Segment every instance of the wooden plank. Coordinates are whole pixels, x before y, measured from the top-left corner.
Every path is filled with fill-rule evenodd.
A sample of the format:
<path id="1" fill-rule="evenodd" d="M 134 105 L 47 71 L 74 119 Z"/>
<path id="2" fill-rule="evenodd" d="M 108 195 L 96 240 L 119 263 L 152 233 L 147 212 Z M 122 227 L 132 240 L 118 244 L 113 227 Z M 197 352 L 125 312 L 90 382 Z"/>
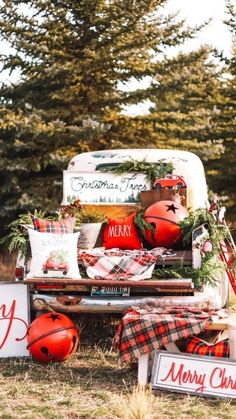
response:
<path id="1" fill-rule="evenodd" d="M 146 354 L 141 355 L 138 360 L 138 384 L 140 385 L 144 385 L 144 386 L 148 383 L 149 369 L 149 359 L 150 353 L 146 353 Z"/>
<path id="2" fill-rule="evenodd" d="M 214 321 L 209 325 L 207 329 L 210 330 L 224 330 L 228 329 L 228 323 L 235 324 L 235 328 L 236 326 L 236 313 L 234 313 L 228 317 L 220 319 L 218 319 Z"/>
<path id="3" fill-rule="evenodd" d="M 35 285 L 69 285 L 98 286 L 127 287 L 127 286 L 136 288 L 140 287 L 151 288 L 155 288 L 162 289 L 160 288 L 170 289 L 174 288 L 183 289 L 193 289 L 193 284 L 191 279 L 178 279 L 152 280 L 145 280 L 141 281 L 129 280 L 113 280 L 91 279 L 70 279 L 48 278 L 29 278 L 24 281 L 24 283 Z"/>

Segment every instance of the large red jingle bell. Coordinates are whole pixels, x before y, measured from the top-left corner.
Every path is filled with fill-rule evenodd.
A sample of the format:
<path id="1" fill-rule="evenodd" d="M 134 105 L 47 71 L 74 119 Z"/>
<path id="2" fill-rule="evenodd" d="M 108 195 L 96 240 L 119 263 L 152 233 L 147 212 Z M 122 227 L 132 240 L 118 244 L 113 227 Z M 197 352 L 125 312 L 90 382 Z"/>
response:
<path id="1" fill-rule="evenodd" d="M 155 233 L 151 230 L 146 230 L 146 241 L 154 247 L 162 247 L 170 248 L 180 243 L 181 237 L 181 229 L 178 223 L 188 216 L 188 212 L 186 208 L 176 202 L 167 200 L 163 200 L 155 203 L 146 209 L 144 216 L 146 222 L 150 223 L 155 229 Z"/>
<path id="2" fill-rule="evenodd" d="M 26 345 L 34 359 L 43 363 L 64 361 L 70 357 L 77 349 L 79 338 L 78 330 L 73 322 L 70 318 L 63 314 L 55 312 L 50 312 L 39 316 L 31 323 L 28 329 L 27 338 L 28 345 Z"/>

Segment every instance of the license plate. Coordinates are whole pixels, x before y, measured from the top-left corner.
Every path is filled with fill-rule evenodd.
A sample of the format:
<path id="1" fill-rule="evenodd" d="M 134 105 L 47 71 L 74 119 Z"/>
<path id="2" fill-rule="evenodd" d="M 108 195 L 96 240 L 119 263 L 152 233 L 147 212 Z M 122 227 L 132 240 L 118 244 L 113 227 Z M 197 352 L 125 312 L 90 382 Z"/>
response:
<path id="1" fill-rule="evenodd" d="M 107 297 L 111 296 L 118 297 L 125 297 L 130 295 L 130 287 L 113 287 L 93 286 L 91 292 L 91 296 L 96 296 Z"/>

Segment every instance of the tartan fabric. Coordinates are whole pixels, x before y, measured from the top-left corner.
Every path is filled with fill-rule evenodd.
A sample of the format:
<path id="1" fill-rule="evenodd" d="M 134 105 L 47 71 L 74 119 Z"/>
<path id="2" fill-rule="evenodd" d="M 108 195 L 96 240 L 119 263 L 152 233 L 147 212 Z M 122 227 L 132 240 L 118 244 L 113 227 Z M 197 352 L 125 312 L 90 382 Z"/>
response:
<path id="1" fill-rule="evenodd" d="M 200 355 L 212 356 L 219 357 L 229 357 L 229 343 L 228 339 L 225 339 L 214 344 L 208 344 L 195 336 L 191 338 L 190 338 L 187 343 L 186 352 L 189 353 Z"/>
<path id="2" fill-rule="evenodd" d="M 149 278 L 151 277 L 156 262 L 159 257 L 165 253 L 166 249 L 164 248 L 158 248 L 150 250 L 127 250 L 113 249 L 109 250 L 99 249 L 93 249 L 89 251 L 80 250 L 78 255 L 79 259 L 85 268 L 89 278 L 98 279 L 130 279 L 139 280 Z"/>
<path id="3" fill-rule="evenodd" d="M 170 342 L 174 342 L 184 338 L 185 339 L 204 331 L 212 320 L 210 316 L 216 312 L 201 311 L 197 309 L 191 309 L 184 307 L 180 307 L 174 308 L 160 308 L 158 312 L 145 314 L 143 309 L 141 314 L 138 310 L 131 310 L 124 316 L 119 325 L 113 341 L 113 349 L 116 351 L 121 362 L 135 362 L 141 355 L 158 349 Z"/>
<path id="4" fill-rule="evenodd" d="M 36 217 L 32 215 L 31 217 L 33 222 L 34 230 L 45 233 L 51 233 L 60 234 L 73 233 L 76 219 L 72 217 L 73 218 L 66 218 L 62 220 L 58 221 L 50 221 L 45 219 L 41 219 Z"/>

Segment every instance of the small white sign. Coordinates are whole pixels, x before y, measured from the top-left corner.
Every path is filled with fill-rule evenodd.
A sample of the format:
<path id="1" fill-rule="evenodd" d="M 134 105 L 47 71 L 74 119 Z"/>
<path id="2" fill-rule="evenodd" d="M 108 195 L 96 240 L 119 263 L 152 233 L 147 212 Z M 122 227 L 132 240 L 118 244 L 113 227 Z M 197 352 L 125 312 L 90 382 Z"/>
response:
<path id="1" fill-rule="evenodd" d="M 29 356 L 29 353 L 27 349 L 27 341 L 26 339 L 29 322 L 29 303 L 28 288 L 26 284 L 16 283 L 15 284 L 9 283 L 0 283 L 0 357 L 6 357 Z"/>
<path id="2" fill-rule="evenodd" d="M 82 204 L 122 204 L 126 203 L 130 204 L 139 202 L 139 192 L 150 189 L 150 183 L 146 178 L 145 174 L 135 173 L 128 173 L 121 175 L 111 173 L 95 172 L 77 172 L 63 171 L 63 205 L 66 205 L 79 198 Z"/>
<path id="3" fill-rule="evenodd" d="M 197 395 L 223 397 L 236 399 L 236 360 L 232 360 L 227 358 L 220 358 L 205 356 L 189 355 L 182 353 L 170 353 L 163 351 L 156 351 L 153 365 L 152 376 L 152 387 L 155 389 L 165 389 L 171 391 L 182 392 Z"/>

